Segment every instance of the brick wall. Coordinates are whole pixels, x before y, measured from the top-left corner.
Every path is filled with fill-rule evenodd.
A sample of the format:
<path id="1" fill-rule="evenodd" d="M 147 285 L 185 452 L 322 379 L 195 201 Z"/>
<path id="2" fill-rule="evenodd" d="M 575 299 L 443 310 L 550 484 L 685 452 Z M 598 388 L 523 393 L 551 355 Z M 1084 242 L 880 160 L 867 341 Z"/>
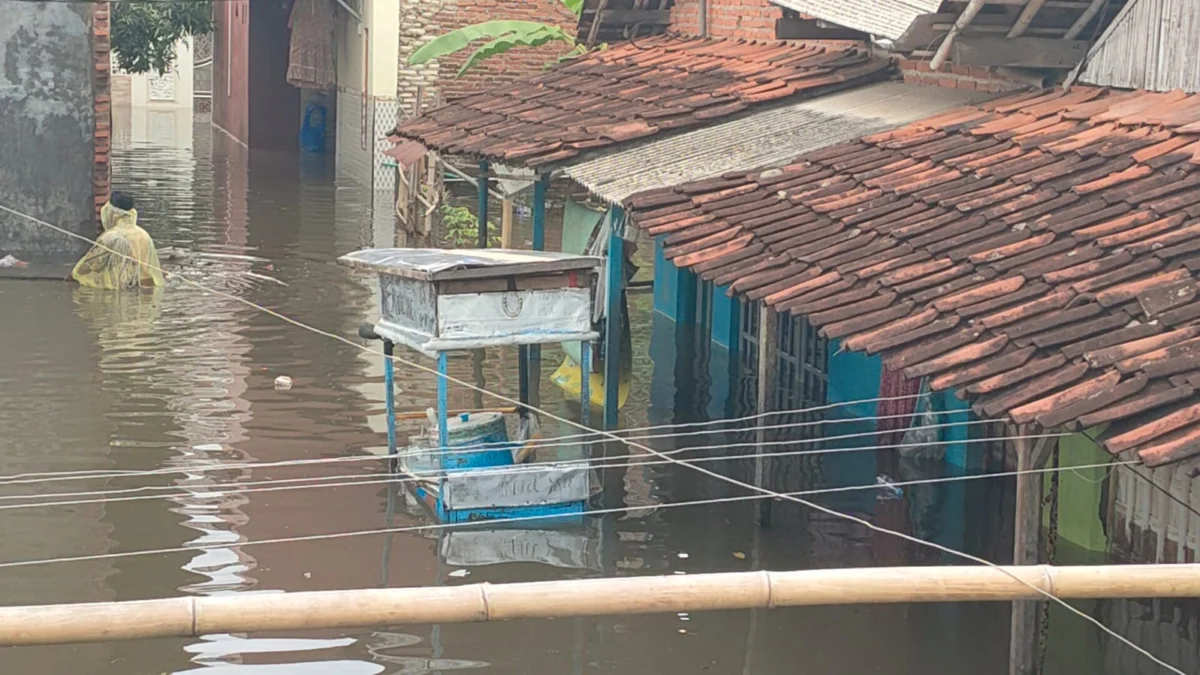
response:
<path id="1" fill-rule="evenodd" d="M 94 147 L 94 173 L 93 180 L 95 199 L 95 213 L 99 232 L 99 211 L 109 196 L 111 176 L 110 164 L 112 126 L 111 103 L 111 72 L 110 7 L 108 2 L 98 2 L 93 6 L 92 23 L 92 50 L 95 70 L 92 82 L 95 120 L 93 133 Z"/>
<path id="2" fill-rule="evenodd" d="M 712 37 L 728 37 L 761 40 L 775 40 L 775 20 L 781 18 L 783 10 L 767 0 L 708 0 L 708 34 Z M 671 11 L 670 31 L 696 35 L 700 33 L 700 0 L 677 0 Z"/>
<path id="3" fill-rule="evenodd" d="M 466 50 L 450 57 L 420 66 L 411 66 L 406 62 L 410 55 L 423 44 L 453 29 L 483 21 L 501 19 L 528 20 L 555 23 L 573 34 L 576 26 L 576 18 L 557 0 L 400 0 L 400 27 L 398 96 L 404 112 L 411 113 L 415 105 L 418 86 L 425 86 L 425 102 L 432 100 L 436 91 L 443 101 L 507 83 L 524 76 L 539 72 L 567 49 L 563 43 L 555 42 L 535 49 L 517 48 L 501 56 L 491 58 L 473 68 L 460 79 L 454 75 L 472 50 Z"/>
<path id="4" fill-rule="evenodd" d="M 1028 83 L 1015 80 L 998 71 L 995 67 L 981 66 L 967 66 L 946 64 L 937 72 L 932 71 L 927 60 L 901 59 L 897 61 L 904 81 L 921 84 L 951 88 L 995 92 L 999 92 L 1023 89 L 1028 87 Z"/>

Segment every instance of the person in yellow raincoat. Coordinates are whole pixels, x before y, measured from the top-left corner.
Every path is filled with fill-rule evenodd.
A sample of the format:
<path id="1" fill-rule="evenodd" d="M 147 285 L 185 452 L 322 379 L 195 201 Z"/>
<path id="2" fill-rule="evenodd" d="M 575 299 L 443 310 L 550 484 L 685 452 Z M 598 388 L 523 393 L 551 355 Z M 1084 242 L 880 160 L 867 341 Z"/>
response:
<path id="1" fill-rule="evenodd" d="M 155 245 L 147 232 L 137 225 L 137 214 L 132 197 L 115 191 L 101 210 L 101 223 L 104 230 L 97 242 L 79 261 L 73 269 L 70 278 L 85 287 L 111 289 L 162 286 L 164 282 Z"/>

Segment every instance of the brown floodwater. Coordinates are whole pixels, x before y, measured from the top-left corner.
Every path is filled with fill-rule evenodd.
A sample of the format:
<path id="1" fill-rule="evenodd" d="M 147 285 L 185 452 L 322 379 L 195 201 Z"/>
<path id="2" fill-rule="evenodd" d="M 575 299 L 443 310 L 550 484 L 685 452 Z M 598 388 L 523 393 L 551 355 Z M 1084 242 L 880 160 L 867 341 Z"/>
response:
<path id="1" fill-rule="evenodd" d="M 735 487 L 684 469 L 634 465 L 604 472 L 604 506 L 640 508 L 596 519 L 561 538 L 573 566 L 518 562 L 469 566 L 449 534 L 405 533 L 254 546 L 265 539 L 427 524 L 429 519 L 391 486 L 380 484 L 211 495 L 220 484 L 308 477 L 368 476 L 384 471 L 376 461 L 201 473 L 208 463 L 329 458 L 384 450 L 382 364 L 352 346 L 293 327 L 237 302 L 176 283 L 157 293 L 99 293 L 48 281 L 0 281 L 0 473 L 177 469 L 179 473 L 0 485 L 0 563 L 186 547 L 199 550 L 0 568 L 0 602 L 6 605 L 140 599 L 161 597 L 709 572 L 945 562 L 854 525 L 778 505 L 772 528 L 755 534 L 753 503 L 719 503 L 673 509 L 665 503 L 740 495 Z M 1008 613 L 1005 605 L 936 604 L 819 608 L 509 622 L 483 625 L 379 626 L 373 630 L 231 635 L 0 650 L 0 673 L 84 673 L 98 675 L 189 672 L 266 674 L 482 673 L 781 674 L 989 675 L 1007 673 Z M 299 166 L 295 157 L 250 154 L 200 121 L 189 141 L 118 140 L 113 156 L 114 186 L 136 195 L 142 221 L 161 247 L 204 253 L 170 263 L 199 281 L 345 337 L 375 316 L 372 282 L 334 263 L 341 253 L 394 241 L 394 233 L 373 220 L 360 191 L 340 185 L 326 167 Z M 649 294 L 631 296 L 635 377 L 621 426 L 635 427 L 710 418 L 711 396 L 689 342 L 653 338 Z M 992 557 L 1003 555 L 1012 486 L 1001 479 L 933 489 L 925 504 L 925 535 Z M 1072 664 L 1063 673 L 1159 673 L 1073 618 L 1055 614 L 1047 662 Z M 453 375 L 511 395 L 517 391 L 516 357 L 512 349 L 451 358 Z M 24 495 L 145 487 L 174 487 L 156 498 L 19 508 Z M 1154 618 L 1161 630 L 1196 635 L 1195 611 L 1130 602 L 1102 614 Z M 434 379 L 421 371 L 399 366 L 399 407 L 422 410 L 434 400 Z M 547 348 L 540 387 L 542 404 L 557 415 L 578 416 L 547 379 L 562 353 Z M 829 500 L 836 508 L 881 518 L 874 491 Z M 846 469 L 806 463 L 813 471 L 798 480 L 806 486 L 845 484 Z M 512 552 L 540 550 L 536 532 L 496 534 Z M 873 457 L 845 460 L 868 483 L 874 480 Z M 452 386 L 452 406 L 478 406 L 478 394 Z M 717 434 L 688 439 L 695 444 L 732 443 L 745 436 Z M 743 478 L 750 469 L 724 461 L 710 466 Z M 280 374 L 295 381 L 287 392 L 273 387 Z M 1135 637 L 1152 647 L 1158 640 L 1140 628 Z"/>

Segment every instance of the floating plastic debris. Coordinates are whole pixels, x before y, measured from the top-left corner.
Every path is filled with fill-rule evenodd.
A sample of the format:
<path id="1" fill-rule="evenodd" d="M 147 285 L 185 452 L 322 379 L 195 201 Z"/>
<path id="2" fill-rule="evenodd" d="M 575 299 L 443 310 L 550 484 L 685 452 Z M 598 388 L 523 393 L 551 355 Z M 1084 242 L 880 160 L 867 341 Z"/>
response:
<path id="1" fill-rule="evenodd" d="M 293 380 L 287 376 L 278 376 L 274 382 L 274 389 L 282 391 L 290 390 L 293 385 Z"/>
<path id="2" fill-rule="evenodd" d="M 2 258 L 0 258 L 0 268 L 16 268 L 25 267 L 29 264 L 23 261 L 22 261 L 11 255 L 6 255 Z"/>
<path id="3" fill-rule="evenodd" d="M 878 500 L 891 500 L 903 498 L 903 490 L 892 483 L 889 477 L 885 474 L 880 474 L 876 479 L 876 485 L 879 489 Z"/>

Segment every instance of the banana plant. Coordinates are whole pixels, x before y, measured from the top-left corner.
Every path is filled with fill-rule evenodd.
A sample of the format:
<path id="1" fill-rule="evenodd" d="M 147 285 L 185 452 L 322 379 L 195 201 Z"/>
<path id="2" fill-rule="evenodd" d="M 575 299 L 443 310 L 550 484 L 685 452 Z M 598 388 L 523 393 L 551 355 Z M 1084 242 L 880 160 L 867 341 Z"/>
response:
<path id="1" fill-rule="evenodd" d="M 519 20 L 494 20 L 465 26 L 440 36 L 419 48 L 408 59 L 409 65 L 419 65 L 464 50 L 480 40 L 488 40 L 470 54 L 459 69 L 456 76 L 460 76 L 486 59 L 502 54 L 516 47 L 536 47 L 552 42 L 563 42 L 571 47 L 564 57 L 571 58 L 587 52 L 587 47 L 576 39 L 574 34 L 554 24 Z M 584 0 L 561 0 L 562 4 L 579 20 L 583 9 Z"/>

